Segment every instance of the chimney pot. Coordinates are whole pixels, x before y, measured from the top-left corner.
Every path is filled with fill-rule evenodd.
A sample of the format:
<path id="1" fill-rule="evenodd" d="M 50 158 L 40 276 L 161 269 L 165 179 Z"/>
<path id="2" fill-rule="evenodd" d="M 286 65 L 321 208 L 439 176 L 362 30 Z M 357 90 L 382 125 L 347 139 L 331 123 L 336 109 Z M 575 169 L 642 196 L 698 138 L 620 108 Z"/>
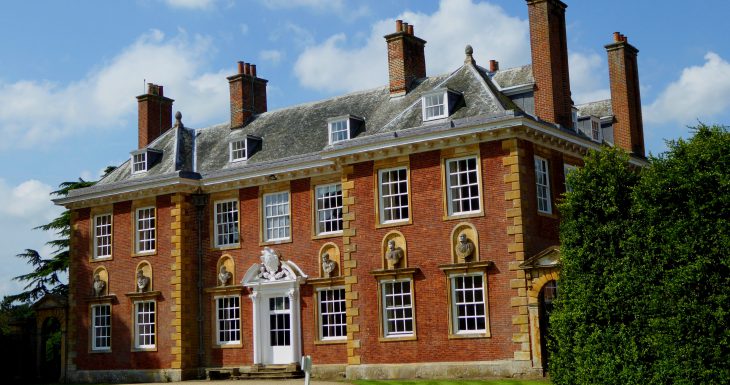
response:
<path id="1" fill-rule="evenodd" d="M 242 61 L 238 61 L 238 73 L 241 74 L 243 73 L 244 67 L 244 62 Z"/>
<path id="2" fill-rule="evenodd" d="M 256 65 L 254 64 L 252 64 L 250 68 L 250 76 L 251 76 L 255 78 L 256 76 Z"/>
<path id="3" fill-rule="evenodd" d="M 163 87 L 161 84 L 159 87 L 158 85 L 158 96 L 162 97 L 164 96 Z"/>
<path id="4" fill-rule="evenodd" d="M 490 72 L 497 72 L 499 69 L 499 62 L 495 60 L 490 60 L 489 63 L 489 68 Z"/>
<path id="5" fill-rule="evenodd" d="M 401 32 L 403 27 L 403 23 L 402 20 L 396 20 L 396 32 Z"/>
<path id="6" fill-rule="evenodd" d="M 412 25 L 408 25 L 408 34 L 410 35 L 414 35 L 414 26 Z"/>
<path id="7" fill-rule="evenodd" d="M 403 27 L 401 31 L 402 32 L 403 32 L 407 33 L 409 25 L 407 22 L 403 22 Z"/>
<path id="8" fill-rule="evenodd" d="M 246 63 L 244 67 L 244 74 L 247 75 L 251 75 L 251 65 L 250 63 Z"/>
<path id="9" fill-rule="evenodd" d="M 620 32 L 614 32 L 613 35 L 614 42 L 620 42 L 621 40 L 621 36 Z"/>

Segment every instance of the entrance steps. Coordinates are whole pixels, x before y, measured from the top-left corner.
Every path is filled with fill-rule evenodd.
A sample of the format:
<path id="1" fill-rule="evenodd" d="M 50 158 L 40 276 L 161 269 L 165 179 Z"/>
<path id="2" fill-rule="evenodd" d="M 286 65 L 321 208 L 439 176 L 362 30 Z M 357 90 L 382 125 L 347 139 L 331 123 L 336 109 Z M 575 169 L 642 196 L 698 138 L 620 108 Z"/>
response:
<path id="1" fill-rule="evenodd" d="M 245 380 L 282 379 L 296 379 L 304 377 L 304 373 L 300 368 L 299 364 L 289 364 L 287 365 L 254 365 L 250 367 L 238 368 L 240 367 L 210 368 L 206 369 L 206 378 L 209 380 L 222 380 L 226 379 L 235 380 Z"/>

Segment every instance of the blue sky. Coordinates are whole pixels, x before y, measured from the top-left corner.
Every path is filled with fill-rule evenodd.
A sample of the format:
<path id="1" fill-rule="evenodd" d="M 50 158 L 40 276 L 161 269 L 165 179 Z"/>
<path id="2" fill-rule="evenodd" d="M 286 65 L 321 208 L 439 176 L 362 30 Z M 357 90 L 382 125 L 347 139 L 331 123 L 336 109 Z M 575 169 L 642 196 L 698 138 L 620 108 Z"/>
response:
<path id="1" fill-rule="evenodd" d="M 9 279 L 28 270 L 25 264 L 13 256 L 27 247 L 49 252 L 43 245 L 51 236 L 31 228 L 47 222 L 62 210 L 50 204 L 48 193 L 61 182 L 79 177 L 94 180 L 105 166 L 122 163 L 136 146 L 136 95 L 143 93 L 145 79 L 165 86 L 165 95 L 175 99 L 174 110 L 181 110 L 186 126 L 200 127 L 228 120 L 228 86 L 225 77 L 234 73 L 236 60 L 257 63 L 258 75 L 269 80 L 269 110 L 387 83 L 384 34 L 392 32 L 397 17 L 415 25 L 415 33 L 426 40 L 427 73 L 436 74 L 452 71 L 463 62 L 463 46 L 471 43 L 478 64 L 499 59 L 502 69 L 530 62 L 526 4 L 521 0 L 362 1 L 340 0 L 211 0 L 49 1 L 0 2 L 0 145 L 0 296 L 18 291 L 19 285 Z M 568 0 L 567 16 L 573 98 L 578 103 L 609 97 L 605 45 L 611 41 L 612 32 L 621 31 L 639 50 L 639 65 L 647 149 L 655 154 L 664 150 L 663 139 L 688 135 L 687 126 L 698 122 L 730 124 L 730 46 L 723 32 L 730 6 L 726 0 L 705 0 L 701 2 L 632 0 Z"/>

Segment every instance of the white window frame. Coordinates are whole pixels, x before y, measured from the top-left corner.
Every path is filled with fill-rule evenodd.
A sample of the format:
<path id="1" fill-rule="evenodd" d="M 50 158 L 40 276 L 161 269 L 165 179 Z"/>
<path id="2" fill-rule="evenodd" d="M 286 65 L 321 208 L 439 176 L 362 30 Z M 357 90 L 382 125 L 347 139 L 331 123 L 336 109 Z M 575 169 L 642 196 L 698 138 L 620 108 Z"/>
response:
<path id="1" fill-rule="evenodd" d="M 536 155 L 534 158 L 535 174 L 536 192 L 538 212 L 546 214 L 552 214 L 552 209 L 550 181 L 550 165 L 547 159 L 541 157 Z M 546 183 L 541 183 L 541 175 L 545 182 Z M 542 197 L 541 192 L 544 192 L 546 195 Z M 541 209 L 541 201 L 544 203 Z"/>
<path id="2" fill-rule="evenodd" d="M 573 165 L 566 163 L 564 163 L 564 170 L 565 190 L 567 192 L 572 192 L 572 187 L 569 186 L 567 181 L 569 173 L 575 172 L 578 168 L 578 166 Z"/>
<path id="3" fill-rule="evenodd" d="M 396 338 L 411 337 L 415 336 L 416 324 L 415 316 L 413 279 L 411 278 L 393 280 L 389 279 L 379 281 L 381 301 L 381 317 L 383 337 L 388 338 Z M 404 282 L 408 282 L 409 286 L 409 290 L 407 296 L 410 301 L 409 305 L 402 304 L 398 306 L 393 305 L 389 307 L 387 302 L 386 285 L 402 284 Z M 390 320 L 388 316 L 388 310 L 403 310 L 404 314 L 402 317 L 393 317 L 396 322 L 400 321 L 405 322 L 410 319 L 411 323 L 411 330 L 400 332 L 390 330 L 388 326 Z M 410 309 L 411 315 L 410 317 L 405 316 L 405 311 Z M 405 298 L 404 291 L 397 295 L 404 298 Z"/>
<path id="4" fill-rule="evenodd" d="M 317 297 L 318 335 L 320 341 L 338 341 L 347 339 L 347 324 L 345 290 L 344 286 L 336 287 L 325 287 L 316 289 Z M 341 330 L 342 336 L 324 336 L 325 326 L 334 331 Z M 323 294 L 329 292 L 336 292 L 341 294 L 341 298 L 335 299 L 323 299 Z M 328 304 L 332 304 L 332 308 L 336 302 L 340 307 L 339 311 L 331 310 L 331 306 L 327 306 L 327 312 L 323 313 L 322 310 L 323 300 Z M 333 320 L 325 325 L 325 316 Z M 340 322 L 335 321 L 340 316 Z"/>
<path id="5" fill-rule="evenodd" d="M 236 162 L 240 161 L 247 160 L 248 151 L 247 144 L 247 139 L 238 140 L 229 142 L 229 162 Z M 242 152 L 244 156 L 240 157 L 236 156 L 237 152 Z M 242 144 L 242 147 L 235 147 Z"/>
<path id="6" fill-rule="evenodd" d="M 594 141 L 600 142 L 601 140 L 601 126 L 600 121 L 599 121 L 595 119 L 591 119 L 590 121 L 591 129 L 591 136 Z"/>
<path id="7" fill-rule="evenodd" d="M 457 273 L 449 275 L 449 282 L 451 294 L 451 302 L 452 334 L 456 335 L 485 334 L 488 332 L 488 320 L 487 293 L 485 289 L 487 282 L 485 274 L 481 272 L 468 274 L 464 273 Z M 471 306 L 483 306 L 483 314 L 479 315 L 467 315 L 460 318 L 468 318 L 475 319 L 482 318 L 484 323 L 484 329 L 464 330 L 460 330 L 459 325 L 459 312 L 458 308 L 460 305 Z M 472 286 L 471 290 L 465 289 L 460 290 L 456 288 L 456 280 L 468 278 L 466 277 L 481 277 L 481 288 L 476 290 Z M 465 293 L 470 290 L 474 295 L 478 290 L 481 291 L 482 300 L 478 301 L 473 298 L 469 301 L 458 302 L 458 292 L 461 291 Z"/>
<path id="8" fill-rule="evenodd" d="M 449 216 L 474 214 L 482 211 L 481 189 L 480 176 L 480 170 L 479 157 L 475 156 L 468 156 L 459 158 L 447 159 L 445 162 L 447 205 L 447 212 Z M 468 198 L 460 197 L 459 200 L 463 201 L 467 200 L 472 202 L 475 198 L 478 206 L 476 210 L 472 208 L 472 210 L 454 212 L 454 190 L 458 188 L 460 192 L 463 188 L 468 187 L 470 192 L 473 185 L 477 188 L 477 196 Z M 469 180 L 467 184 L 455 186 L 452 185 L 451 178 L 452 174 L 470 174 L 473 173 L 474 179 L 472 182 L 471 176 L 468 176 Z M 467 167 L 468 165 L 468 161 L 473 159 L 475 167 L 473 170 L 459 170 L 454 173 L 451 172 L 451 165 L 463 161 L 467 161 Z"/>
<path id="9" fill-rule="evenodd" d="M 350 118 L 344 119 L 339 119 L 328 122 L 328 132 L 329 144 L 333 144 L 351 139 L 350 130 Z M 333 135 L 342 133 L 343 131 L 345 134 L 345 138 L 341 139 L 335 139 Z M 341 124 L 344 124 L 344 131 L 342 130 L 334 131 L 334 127 Z"/>
<path id="10" fill-rule="evenodd" d="M 113 249 L 112 245 L 113 235 L 113 215 L 110 213 L 105 213 L 103 214 L 95 215 L 93 218 L 93 259 L 104 259 L 112 257 Z M 99 253 L 100 248 L 108 248 L 108 252 L 104 254 Z M 103 218 L 108 218 L 108 223 L 104 223 L 100 224 L 99 221 Z"/>
<path id="11" fill-rule="evenodd" d="M 148 158 L 146 151 L 141 152 L 132 154 L 131 156 L 131 160 L 132 174 L 139 174 L 147 172 L 148 168 L 147 158 Z"/>
<path id="12" fill-rule="evenodd" d="M 104 303 L 100 304 L 91 305 L 91 351 L 111 351 L 112 334 L 112 324 L 111 326 L 112 319 L 111 314 L 112 306 L 108 303 Z M 97 345 L 97 338 L 103 338 L 107 340 L 108 344 L 104 346 Z M 97 314 L 97 311 L 103 308 L 108 308 L 107 314 Z M 101 325 L 97 322 L 104 318 L 107 323 Z M 105 331 L 104 335 L 99 335 L 99 331 Z"/>
<path id="13" fill-rule="evenodd" d="M 156 314 L 157 308 L 155 300 L 146 300 L 142 301 L 138 301 L 134 302 L 134 334 L 133 332 L 134 340 L 134 345 L 135 349 L 144 350 L 151 350 L 156 348 L 157 336 L 157 330 L 156 326 L 157 316 Z M 151 315 L 152 316 L 140 324 L 139 320 L 141 314 Z M 140 333 L 140 326 L 148 326 L 151 328 L 144 333 Z M 144 306 L 145 304 L 153 306 L 151 311 L 148 307 L 140 312 L 140 306 Z M 151 338 L 151 343 L 140 343 L 142 338 Z"/>
<path id="14" fill-rule="evenodd" d="M 215 247 L 228 247 L 240 245 L 240 233 L 239 229 L 240 223 L 240 218 L 239 203 L 237 199 L 214 201 L 214 243 Z M 232 234 L 235 238 L 233 242 L 220 242 L 219 237 L 222 235 L 227 237 Z M 222 205 L 227 205 L 229 204 L 233 204 L 233 209 L 224 213 L 219 211 Z M 228 232 L 224 234 L 221 234 L 221 227 L 227 227 L 233 230 L 233 233 Z M 220 221 L 223 216 L 231 221 L 223 222 Z M 229 215 L 234 217 L 236 219 L 229 218 Z"/>
<path id="15" fill-rule="evenodd" d="M 230 295 L 228 296 L 218 296 L 214 298 L 216 310 L 215 315 L 215 320 L 216 324 L 215 328 L 216 336 L 216 344 L 221 346 L 230 345 L 241 345 L 241 303 L 240 295 Z M 226 340 L 221 338 L 221 334 L 224 334 L 230 337 L 235 337 L 237 333 L 238 339 L 232 339 Z M 224 312 L 229 316 L 222 319 L 220 317 L 222 312 Z M 221 323 L 228 325 L 228 328 L 221 329 Z M 221 308 L 221 301 L 228 302 L 224 304 L 224 308 Z M 229 301 L 235 301 L 238 302 L 232 305 Z"/>
<path id="16" fill-rule="evenodd" d="M 422 115 L 423 121 L 428 121 L 440 119 L 445 118 L 449 116 L 448 105 L 448 91 L 444 90 L 442 91 L 429 93 L 422 96 Z M 442 110 L 441 114 L 429 116 L 428 113 L 429 109 L 436 108 L 441 105 Z M 442 99 L 440 104 L 428 104 L 431 100 L 431 98 L 437 98 L 441 97 Z"/>
<path id="17" fill-rule="evenodd" d="M 405 166 L 397 167 L 378 170 L 378 192 L 379 214 L 380 224 L 386 224 L 408 222 L 411 216 L 409 176 L 409 168 Z M 390 192 L 385 196 L 384 191 L 383 174 L 405 170 L 405 183 L 406 189 L 405 193 L 399 191 L 398 193 L 394 194 Z M 400 196 L 405 196 L 405 206 L 401 205 L 389 205 L 386 209 L 385 200 Z M 397 211 L 399 216 L 402 215 L 401 211 L 404 207 L 407 212 L 407 216 L 396 219 L 392 219 L 386 220 L 386 210 Z M 399 179 L 396 183 L 390 180 L 387 183 L 392 186 L 396 186 L 403 182 Z"/>
<path id="18" fill-rule="evenodd" d="M 291 220 L 291 195 L 289 191 L 281 191 L 277 192 L 269 193 L 263 195 L 262 201 L 263 233 L 264 242 L 271 242 L 286 241 L 291 239 L 291 230 L 292 225 Z M 278 206 L 285 206 L 285 213 L 273 215 L 268 212 L 267 207 L 272 209 Z M 273 205 L 268 203 L 267 200 L 277 196 L 286 196 L 286 200 L 281 202 L 277 202 Z M 269 230 L 273 230 L 276 228 L 280 232 L 282 228 L 286 235 L 284 236 L 279 235 L 278 237 L 269 237 Z M 273 222 L 277 219 L 285 220 L 285 225 L 273 227 Z M 271 226 L 269 225 L 271 220 Z"/>
<path id="19" fill-rule="evenodd" d="M 156 208 L 153 206 L 148 206 L 135 209 L 135 250 L 136 254 L 151 254 L 156 252 L 156 229 L 157 223 Z M 140 247 L 140 241 L 151 242 L 153 248 L 142 250 Z M 140 219 L 140 212 L 147 210 L 151 210 L 152 216 L 149 218 Z M 143 240 L 141 236 L 145 231 L 151 231 L 151 238 Z M 144 221 L 151 220 L 152 222 L 152 227 L 141 227 L 143 219 Z"/>
<path id="20" fill-rule="evenodd" d="M 316 235 L 329 235 L 342 233 L 342 228 L 343 224 L 342 217 L 342 187 L 341 183 L 333 183 L 331 184 L 319 185 L 315 187 L 315 217 L 316 221 L 315 226 Z M 332 224 L 331 229 L 336 227 L 339 229 L 326 231 L 328 223 Z M 325 196 L 325 193 L 333 193 L 335 195 Z M 334 205 L 330 204 L 334 200 Z M 333 187 L 336 191 L 332 192 Z M 339 206 L 337 203 L 339 199 Z"/>

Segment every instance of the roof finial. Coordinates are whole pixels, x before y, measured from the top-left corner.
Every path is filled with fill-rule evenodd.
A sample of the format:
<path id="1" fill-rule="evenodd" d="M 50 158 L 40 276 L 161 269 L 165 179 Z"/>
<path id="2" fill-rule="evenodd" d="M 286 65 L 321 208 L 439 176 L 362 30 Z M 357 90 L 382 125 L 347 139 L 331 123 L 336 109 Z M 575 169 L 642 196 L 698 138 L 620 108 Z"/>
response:
<path id="1" fill-rule="evenodd" d="M 466 64 L 476 64 L 474 59 L 473 58 L 473 49 L 471 45 L 467 45 L 465 48 L 465 52 L 466 56 L 464 62 Z"/>
<path id="2" fill-rule="evenodd" d="M 175 114 L 175 118 L 176 120 L 174 126 L 175 127 L 184 128 L 184 126 L 181 120 L 182 119 L 182 115 L 180 111 L 177 111 Z"/>

